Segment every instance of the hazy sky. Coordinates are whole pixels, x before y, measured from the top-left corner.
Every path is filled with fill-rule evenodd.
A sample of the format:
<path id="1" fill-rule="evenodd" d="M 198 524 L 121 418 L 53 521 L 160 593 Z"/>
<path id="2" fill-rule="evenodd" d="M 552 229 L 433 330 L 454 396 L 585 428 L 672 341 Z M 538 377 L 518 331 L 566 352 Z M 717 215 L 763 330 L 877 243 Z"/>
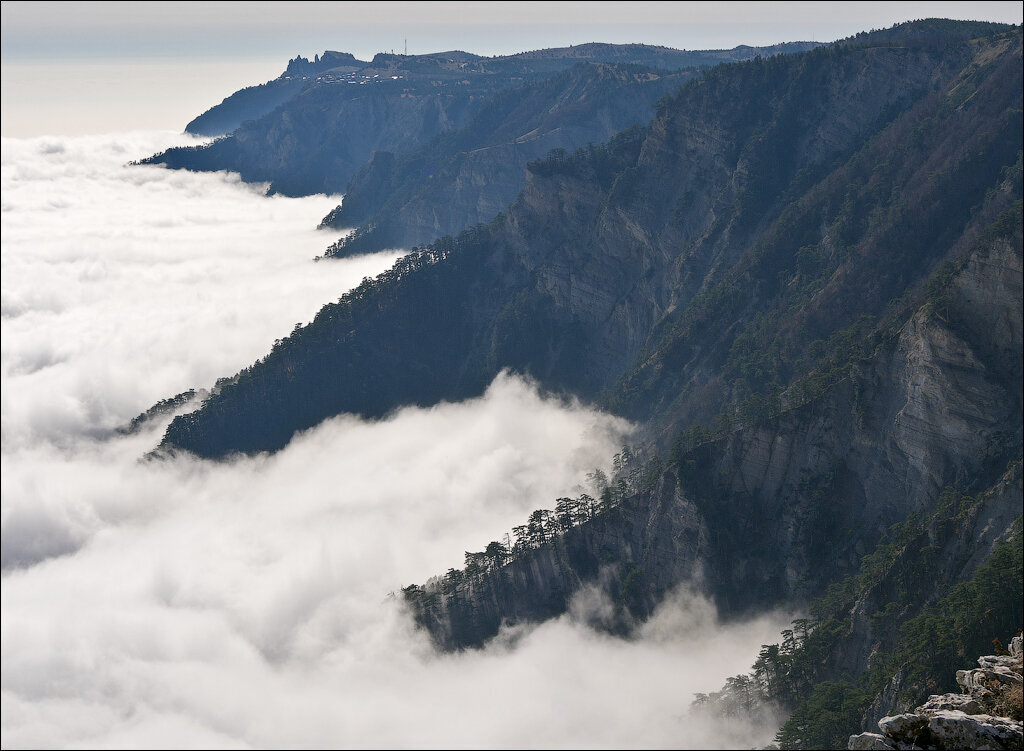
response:
<path id="1" fill-rule="evenodd" d="M 540 47 L 595 41 L 640 42 L 690 49 L 758 45 L 797 40 L 831 41 L 872 27 L 884 27 L 900 21 L 935 16 L 1021 22 L 1021 2 L 691 2 L 571 3 L 561 2 L 481 3 L 339 2 L 243 3 L 203 2 L 139 3 L 3 3 L 3 59 L 16 58 L 163 56 L 195 58 L 312 54 L 328 49 L 347 51 L 366 59 L 381 50 L 400 49 L 407 38 L 411 54 L 455 48 L 482 54 L 500 54 Z"/>
<path id="2" fill-rule="evenodd" d="M 311 57 L 328 49 L 350 52 L 365 60 L 382 50 L 401 50 L 407 41 L 410 54 L 458 49 L 488 55 L 596 41 L 657 44 L 688 49 L 726 48 L 800 40 L 829 41 L 909 19 L 936 16 L 1021 23 L 1021 2 L 797 3 L 790 2 L 476 3 L 214 3 L 72 3 L 6 2 L 2 3 L 2 132 L 4 136 L 67 135 L 143 129 L 182 130 L 188 121 L 238 89 L 277 77 L 295 54 Z"/>

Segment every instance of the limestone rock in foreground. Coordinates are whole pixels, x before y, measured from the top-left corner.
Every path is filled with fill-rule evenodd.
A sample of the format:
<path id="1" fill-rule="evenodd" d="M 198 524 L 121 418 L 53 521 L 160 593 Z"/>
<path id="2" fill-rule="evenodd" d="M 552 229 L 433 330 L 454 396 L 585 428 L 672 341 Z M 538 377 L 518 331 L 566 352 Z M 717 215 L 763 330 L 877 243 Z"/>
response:
<path id="1" fill-rule="evenodd" d="M 886 736 L 876 733 L 862 733 L 850 737 L 848 748 L 854 751 L 889 751 L 897 748 Z"/>
<path id="2" fill-rule="evenodd" d="M 877 722 L 882 733 L 863 733 L 849 737 L 848 747 L 851 751 L 934 749 L 941 751 L 947 749 L 1019 749 L 1024 747 L 1024 728 L 1021 721 L 991 713 L 1016 695 L 1018 703 L 1023 674 L 1021 637 L 1017 636 L 1011 641 L 1008 655 L 989 655 L 978 658 L 979 668 L 957 671 L 956 678 L 964 693 L 958 694 L 933 695 L 913 712 L 883 718 Z"/>
<path id="3" fill-rule="evenodd" d="M 971 714 L 955 709 L 926 709 L 923 705 L 918 712 L 883 718 L 878 725 L 885 734 L 865 733 L 850 736 L 848 750 L 888 749 L 907 751 L 914 749 L 968 749 L 991 750 L 1020 749 L 1024 740 L 1021 722 L 1009 718 L 984 714 Z M 930 702 L 943 697 L 931 697 Z"/>
<path id="4" fill-rule="evenodd" d="M 938 710 L 928 719 L 928 730 L 932 740 L 929 745 L 947 749 L 1019 749 L 1022 745 L 1022 723 L 1008 718 L 989 715 L 969 715 L 957 710 Z"/>
<path id="5" fill-rule="evenodd" d="M 947 710 L 955 710 L 963 712 L 969 715 L 976 715 L 983 714 L 982 706 L 978 701 L 968 694 L 945 694 L 932 696 L 918 709 L 926 714 L 930 711 Z"/>
<path id="6" fill-rule="evenodd" d="M 885 717 L 877 724 L 886 737 L 905 743 L 915 744 L 921 739 L 928 727 L 928 716 L 924 714 L 907 713 L 894 716 Z"/>

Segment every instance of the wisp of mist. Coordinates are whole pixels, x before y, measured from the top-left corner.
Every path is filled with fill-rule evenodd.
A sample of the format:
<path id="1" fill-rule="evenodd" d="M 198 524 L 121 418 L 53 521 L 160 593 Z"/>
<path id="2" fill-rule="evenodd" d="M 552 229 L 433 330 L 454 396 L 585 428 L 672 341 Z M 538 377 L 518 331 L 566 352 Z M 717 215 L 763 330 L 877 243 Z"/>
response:
<path id="1" fill-rule="evenodd" d="M 188 138 L 168 133 L 2 140 L 2 725 L 4 747 L 731 747 L 766 743 L 775 728 L 715 723 L 689 713 L 694 692 L 716 691 L 728 676 L 744 672 L 787 617 L 724 625 L 701 595 L 680 589 L 628 640 L 594 631 L 573 614 L 602 607 L 600 591 L 585 590 L 562 619 L 501 634 L 483 650 L 439 654 L 391 592 L 461 565 L 464 551 L 478 550 L 558 497 L 583 492 L 587 472 L 607 466 L 632 429 L 624 420 L 542 393 L 527 379 L 504 373 L 477 399 L 425 409 L 408 407 L 376 422 L 342 415 L 302 434 L 275 455 L 211 462 L 189 459 L 141 460 L 160 441 L 166 418 L 128 436 L 115 430 L 157 401 L 191 388 L 206 388 L 257 359 L 327 302 L 392 264 L 397 252 L 318 264 L 311 261 L 339 236 L 313 229 L 338 197 L 269 198 L 229 173 L 197 174 L 126 164 Z"/>

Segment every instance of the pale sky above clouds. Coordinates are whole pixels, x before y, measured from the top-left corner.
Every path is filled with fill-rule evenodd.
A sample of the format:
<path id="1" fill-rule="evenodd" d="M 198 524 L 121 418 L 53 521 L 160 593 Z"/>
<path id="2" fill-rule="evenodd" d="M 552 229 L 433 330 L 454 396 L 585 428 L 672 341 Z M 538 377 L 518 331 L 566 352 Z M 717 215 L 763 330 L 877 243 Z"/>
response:
<path id="1" fill-rule="evenodd" d="M 3 59 L 69 57 L 235 57 L 312 55 L 327 49 L 346 51 L 367 59 L 380 50 L 400 49 L 407 38 L 410 54 L 456 48 L 487 55 L 595 41 L 639 42 L 694 49 L 757 45 L 796 40 L 830 41 L 865 30 L 916 18 L 943 17 L 1021 23 L 1021 2 L 597 2 L 392 3 L 342 2 L 242 3 L 221 2 L 87 3 L 4 2 L 3 7 Z"/>
<path id="2" fill-rule="evenodd" d="M 7 2 L 2 3 L 2 134 L 11 137 L 102 133 L 138 129 L 182 130 L 187 122 L 238 89 L 277 77 L 295 54 L 311 57 L 328 49 L 348 52 L 367 60 L 380 51 L 408 49 L 411 54 L 457 49 L 488 55 L 589 42 L 644 43 L 691 49 L 730 48 L 741 44 L 764 45 L 797 40 L 829 41 L 910 19 L 937 16 L 1021 23 L 1023 3 L 1017 2 L 688 2 L 576 3 L 554 2 L 494 3 L 317 3 L 227 3 L 223 2 L 85 3 Z"/>

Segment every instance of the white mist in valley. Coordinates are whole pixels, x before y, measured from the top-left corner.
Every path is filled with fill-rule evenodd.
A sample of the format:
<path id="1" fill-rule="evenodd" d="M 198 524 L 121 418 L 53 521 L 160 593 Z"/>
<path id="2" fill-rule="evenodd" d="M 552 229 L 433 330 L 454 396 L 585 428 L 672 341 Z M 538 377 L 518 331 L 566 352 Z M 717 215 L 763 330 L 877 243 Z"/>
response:
<path id="1" fill-rule="evenodd" d="M 187 173 L 125 164 L 186 137 L 142 133 L 116 136 L 3 140 L 2 257 L 2 718 L 4 747 L 563 746 L 730 747 L 768 742 L 775 728 L 710 725 L 688 712 L 693 693 L 717 690 L 728 676 L 747 671 L 761 643 L 773 640 L 787 617 L 724 625 L 701 596 L 680 590 L 628 641 L 593 631 L 570 614 L 540 626 L 503 633 L 483 650 L 439 654 L 390 592 L 443 572 L 561 495 L 577 494 L 594 467 L 606 467 L 632 427 L 620 419 L 541 393 L 527 380 L 502 374 L 480 398 L 430 409 L 407 408 L 375 423 L 341 415 L 301 435 L 279 454 L 216 463 L 191 460 L 139 461 L 160 439 L 166 420 L 127 437 L 113 430 L 157 401 L 245 368 L 328 301 L 394 262 L 395 253 L 317 264 L 310 262 L 337 236 L 313 230 L 336 198 L 267 198 L 232 175 Z"/>
<path id="2" fill-rule="evenodd" d="M 198 174 L 125 164 L 169 144 L 171 134 L 2 140 L 4 444 L 22 444 L 36 435 L 49 441 L 110 430 L 154 402 L 196 386 L 205 386 L 254 362 L 299 322 L 308 322 L 320 307 L 360 281 L 389 267 L 397 253 L 365 257 L 340 264 L 310 263 L 336 236 L 314 230 L 320 218 L 339 202 L 324 196 L 306 199 L 260 198 L 264 186 L 245 186 L 229 174 Z"/>

